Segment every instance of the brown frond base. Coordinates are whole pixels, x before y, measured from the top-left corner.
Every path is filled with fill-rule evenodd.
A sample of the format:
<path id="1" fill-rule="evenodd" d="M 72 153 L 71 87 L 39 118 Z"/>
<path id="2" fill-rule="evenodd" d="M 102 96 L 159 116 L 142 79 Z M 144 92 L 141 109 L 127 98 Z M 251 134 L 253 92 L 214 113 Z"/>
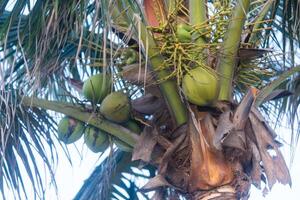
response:
<path id="1" fill-rule="evenodd" d="M 179 193 L 189 199 L 203 199 L 207 200 L 228 199 L 248 199 L 248 196 L 251 183 L 260 189 L 261 181 L 268 185 L 269 190 L 277 181 L 284 184 L 291 184 L 289 172 L 279 148 L 275 133 L 268 125 L 266 121 L 257 109 L 251 106 L 255 99 L 256 91 L 251 89 L 238 105 L 227 102 L 218 102 L 214 108 L 200 108 L 192 105 L 188 105 L 190 113 L 188 123 L 180 127 L 173 130 L 170 118 L 163 109 L 153 114 L 153 119 L 148 123 L 151 125 L 145 128 L 135 147 L 133 154 L 133 160 L 140 160 L 146 163 L 150 163 L 157 167 L 157 175 L 148 182 L 143 188 L 145 191 L 158 190 L 166 190 L 170 189 Z"/>

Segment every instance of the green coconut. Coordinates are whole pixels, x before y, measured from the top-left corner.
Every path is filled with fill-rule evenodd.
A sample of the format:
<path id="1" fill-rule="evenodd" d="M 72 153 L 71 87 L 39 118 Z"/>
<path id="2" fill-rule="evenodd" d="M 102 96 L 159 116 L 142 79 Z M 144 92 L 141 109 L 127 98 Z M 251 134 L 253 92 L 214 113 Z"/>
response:
<path id="1" fill-rule="evenodd" d="M 59 123 L 58 126 L 58 139 L 62 141 L 67 144 L 68 144 L 72 143 L 76 141 L 83 135 L 84 129 L 84 123 L 81 122 L 77 120 L 66 116 L 67 117 L 62 118 Z"/>
<path id="2" fill-rule="evenodd" d="M 126 65 L 129 65 L 137 62 L 138 60 L 138 55 L 136 51 L 132 49 L 129 49 L 129 54 L 126 61 Z"/>
<path id="3" fill-rule="evenodd" d="M 212 72 L 206 70 L 200 67 L 191 70 L 185 75 L 183 79 L 182 84 L 183 91 L 189 102 L 201 106 L 205 106 L 210 105 L 216 100 L 218 93 L 218 80 L 216 75 Z"/>
<path id="4" fill-rule="evenodd" d="M 113 139 L 115 140 L 113 140 L 116 146 L 121 150 L 127 152 L 132 152 L 133 148 L 126 143 L 116 138 Z M 128 122 L 124 123 L 125 128 L 126 127 L 133 132 L 137 134 L 138 134 L 142 131 L 141 130 L 137 123 L 133 120 L 129 120 Z"/>
<path id="5" fill-rule="evenodd" d="M 109 146 L 109 142 L 108 135 L 107 133 L 101 130 L 91 126 L 88 126 L 88 127 L 85 132 L 84 137 L 85 144 L 87 145 L 90 150 L 96 153 L 101 152 L 103 152 Z"/>
<path id="6" fill-rule="evenodd" d="M 104 75 L 101 73 L 100 73 L 90 77 L 89 79 L 84 82 L 83 89 L 83 93 L 86 99 L 96 104 L 101 103 L 102 100 L 110 93 L 111 89 L 111 79 L 109 75 Z"/>
<path id="7" fill-rule="evenodd" d="M 135 120 L 131 119 L 125 123 L 124 124 L 125 128 L 126 126 L 127 128 L 135 133 L 139 134 L 141 132 L 141 128 L 140 127 Z"/>
<path id="8" fill-rule="evenodd" d="M 114 142 L 117 147 L 121 150 L 127 152 L 131 152 L 133 151 L 133 147 L 130 146 L 126 143 L 118 139 L 114 139 Z"/>
<path id="9" fill-rule="evenodd" d="M 128 121 L 130 117 L 130 104 L 129 99 L 126 94 L 125 94 L 121 92 L 114 92 L 105 97 L 100 106 L 100 111 L 103 116 L 109 120 L 119 123 L 122 123 Z"/>
<path id="10" fill-rule="evenodd" d="M 183 23 L 181 23 L 177 25 L 176 35 L 180 42 L 191 42 L 192 37 L 191 30 L 192 30 L 191 26 L 188 25 Z"/>

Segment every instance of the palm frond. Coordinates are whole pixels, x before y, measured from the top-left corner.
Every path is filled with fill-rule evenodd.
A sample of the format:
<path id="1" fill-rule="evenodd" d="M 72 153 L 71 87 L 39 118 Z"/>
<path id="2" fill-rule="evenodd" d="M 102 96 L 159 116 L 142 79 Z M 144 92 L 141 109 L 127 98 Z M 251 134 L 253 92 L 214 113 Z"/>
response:
<path id="1" fill-rule="evenodd" d="M 10 89 L 7 91 L 1 91 L 0 111 L 1 142 L 0 146 L 1 158 L 1 165 L 0 169 L 1 181 L 1 192 L 3 196 L 6 192 L 7 188 L 11 188 L 20 199 L 23 193 L 27 199 L 27 192 L 30 184 L 25 184 L 26 181 L 30 180 L 32 189 L 37 198 L 43 198 L 43 191 L 45 187 L 43 179 L 43 174 L 41 174 L 41 166 L 38 166 L 36 159 L 41 159 L 45 164 L 46 169 L 48 170 L 55 186 L 53 167 L 57 161 L 57 138 L 53 133 L 56 129 L 56 123 L 50 115 L 44 110 L 23 107 L 20 103 L 20 91 Z"/>
<path id="2" fill-rule="evenodd" d="M 133 167 L 137 167 L 137 162 L 131 162 L 131 155 L 127 153 L 121 151 L 117 151 L 108 157 L 98 166 L 95 169 L 91 174 L 89 178 L 87 178 L 81 188 L 78 192 L 74 198 L 74 200 L 89 200 L 104 199 L 102 200 L 111 199 L 120 199 L 136 200 L 140 198 L 136 195 L 142 195 L 144 199 L 148 199 L 148 197 L 138 191 L 141 185 L 134 181 L 139 177 L 145 179 L 149 179 L 153 174 L 153 169 L 149 168 L 149 170 L 144 170 L 142 175 L 133 171 Z"/>
<path id="3" fill-rule="evenodd" d="M 96 17 L 101 17 L 100 11 L 104 9 L 97 6 L 95 2 L 88 4 L 89 3 L 70 1 L 58 1 L 54 2 L 46 1 L 37 1 L 27 15 L 21 12 L 27 6 L 27 1 L 21 1 L 24 3 L 16 3 L 14 8 L 11 12 L 5 11 L 1 18 L 2 22 L 0 26 L 1 34 L 3 58 L 1 60 L 12 66 L 5 72 L 5 77 L 12 77 L 12 81 L 19 82 L 25 75 L 31 79 L 35 78 L 35 88 L 46 88 L 50 86 L 52 81 L 62 85 L 65 81 L 64 77 L 70 76 L 78 76 L 79 72 L 77 66 L 91 65 L 96 62 L 100 63 L 104 61 L 101 60 L 103 49 L 102 44 L 103 36 L 102 31 L 101 24 L 97 27 L 95 27 L 99 20 L 95 21 Z M 107 42 L 106 51 L 110 52 L 110 46 L 114 43 Z M 112 56 L 108 53 L 106 53 L 107 61 Z M 58 90 L 57 86 L 52 89 Z M 14 54 L 15 58 L 10 60 Z M 52 91 L 52 95 L 56 93 Z M 97 69 L 102 71 L 102 68 Z"/>

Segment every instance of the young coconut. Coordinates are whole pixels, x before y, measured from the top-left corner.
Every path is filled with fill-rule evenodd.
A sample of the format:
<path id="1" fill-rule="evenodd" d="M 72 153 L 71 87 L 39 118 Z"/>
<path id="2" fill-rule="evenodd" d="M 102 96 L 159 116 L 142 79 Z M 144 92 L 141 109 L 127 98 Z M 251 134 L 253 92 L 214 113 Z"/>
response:
<path id="1" fill-rule="evenodd" d="M 122 123 L 128 121 L 130 117 L 130 103 L 128 98 L 127 95 L 121 92 L 112 92 L 112 93 L 105 97 L 100 106 L 100 111 L 103 116 L 109 120 L 113 121 L 117 123 Z"/>
<path id="2" fill-rule="evenodd" d="M 191 30 L 192 32 L 192 27 L 187 24 L 183 23 L 179 23 L 177 26 L 176 32 L 177 38 L 178 38 L 180 42 L 191 42 L 192 37 Z"/>
<path id="3" fill-rule="evenodd" d="M 133 148 L 124 142 L 116 138 L 114 138 L 114 142 L 119 149 L 126 152 L 132 152 Z M 123 125 L 126 127 L 130 130 L 137 134 L 139 134 L 141 131 L 140 127 L 137 124 L 134 120 L 130 120 Z"/>
<path id="4" fill-rule="evenodd" d="M 86 99 L 87 99 L 96 104 L 101 103 L 101 102 L 111 91 L 111 78 L 109 75 L 105 75 L 101 73 L 100 73 L 90 77 L 89 79 L 84 82 L 83 89 L 83 93 Z"/>
<path id="5" fill-rule="evenodd" d="M 127 51 L 125 55 L 126 59 L 126 65 L 130 65 L 137 62 L 138 60 L 138 55 L 136 51 L 132 49 L 131 49 L 127 50 Z"/>
<path id="6" fill-rule="evenodd" d="M 102 152 L 109 146 L 109 141 L 107 133 L 101 130 L 91 126 L 88 126 L 86 130 L 84 135 L 84 139 L 85 143 L 89 149 L 95 153 Z"/>
<path id="7" fill-rule="evenodd" d="M 132 152 L 133 148 L 126 143 L 116 138 L 113 139 L 113 140 L 117 147 L 121 150 L 127 152 Z M 129 120 L 128 122 L 124 123 L 124 126 L 128 128 L 128 129 L 137 134 L 140 134 L 141 130 L 137 123 L 133 120 Z"/>
<path id="8" fill-rule="evenodd" d="M 191 70 L 185 75 L 183 79 L 182 84 L 183 91 L 188 101 L 199 106 L 204 106 L 211 105 L 217 97 L 218 93 L 218 83 L 217 76 L 211 72 L 200 67 Z"/>
<path id="9" fill-rule="evenodd" d="M 139 134 L 141 131 L 141 129 L 139 125 L 137 124 L 140 123 L 135 120 L 131 119 L 125 123 L 124 124 L 125 128 L 126 126 L 127 128 L 135 133 Z"/>
<path id="10" fill-rule="evenodd" d="M 77 120 L 66 116 L 67 117 L 62 118 L 59 123 L 58 126 L 58 139 L 62 141 L 67 144 L 68 144 L 72 143 L 76 141 L 83 135 L 84 129 L 84 123 L 81 122 Z"/>

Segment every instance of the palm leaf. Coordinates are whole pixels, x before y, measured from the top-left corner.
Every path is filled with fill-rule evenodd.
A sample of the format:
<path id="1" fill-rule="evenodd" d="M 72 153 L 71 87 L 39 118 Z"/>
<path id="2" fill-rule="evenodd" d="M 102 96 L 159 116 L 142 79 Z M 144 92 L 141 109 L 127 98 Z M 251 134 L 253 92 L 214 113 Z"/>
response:
<path id="1" fill-rule="evenodd" d="M 20 106 L 19 99 L 19 92 L 15 90 L 1 91 L 1 113 L 0 117 L 1 137 L 1 174 L 1 193 L 6 194 L 5 188 L 9 187 L 13 188 L 17 195 L 20 195 L 22 190 L 26 198 L 28 187 L 24 184 L 25 174 L 21 172 L 20 167 L 24 167 L 27 177 L 30 181 L 35 194 L 41 199 L 43 196 L 44 182 L 40 170 L 40 166 L 37 166 L 36 161 L 36 156 L 43 160 L 47 169 L 50 173 L 52 179 L 54 180 L 53 165 L 56 161 L 57 156 L 56 151 L 57 147 L 54 142 L 58 140 L 52 133 L 56 130 L 55 123 L 49 114 L 44 110 L 31 109 Z M 8 185 L 4 187 L 5 181 Z"/>
<path id="2" fill-rule="evenodd" d="M 81 188 L 78 192 L 74 198 L 74 200 L 83 200 L 106 199 L 121 199 L 119 198 L 131 200 L 138 199 L 137 192 L 140 187 L 135 182 L 128 178 L 125 173 L 130 174 L 135 177 L 150 178 L 152 172 L 150 168 L 147 176 L 145 171 L 141 174 L 134 173 L 132 166 L 133 167 L 137 167 L 137 162 L 131 162 L 131 155 L 127 153 L 120 151 L 116 151 L 112 155 L 108 157 L 98 166 L 95 169 L 91 174 L 89 178 L 87 178 Z M 143 195 L 145 199 L 149 198 L 141 193 L 139 195 Z M 125 184 L 129 182 L 129 185 Z"/>

